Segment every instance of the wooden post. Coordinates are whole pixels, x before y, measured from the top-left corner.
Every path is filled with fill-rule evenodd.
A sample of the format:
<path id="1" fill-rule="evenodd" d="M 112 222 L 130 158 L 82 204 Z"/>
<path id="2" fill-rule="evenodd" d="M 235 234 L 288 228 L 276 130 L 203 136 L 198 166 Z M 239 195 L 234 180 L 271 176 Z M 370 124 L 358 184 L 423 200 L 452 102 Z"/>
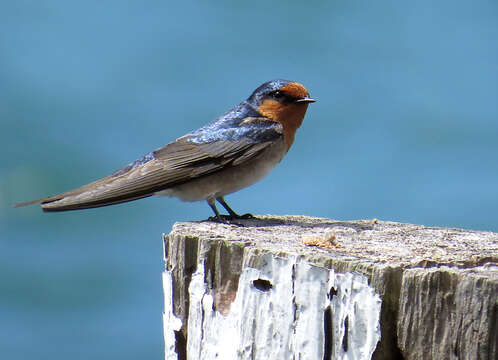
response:
<path id="1" fill-rule="evenodd" d="M 339 221 L 298 216 L 263 216 L 253 220 L 240 220 L 236 226 L 206 222 L 176 223 L 170 234 L 164 236 L 166 268 L 163 277 L 165 299 L 164 330 L 166 359 L 228 359 L 312 359 L 498 359 L 498 234 L 447 228 L 432 228 L 416 225 L 375 221 Z"/>

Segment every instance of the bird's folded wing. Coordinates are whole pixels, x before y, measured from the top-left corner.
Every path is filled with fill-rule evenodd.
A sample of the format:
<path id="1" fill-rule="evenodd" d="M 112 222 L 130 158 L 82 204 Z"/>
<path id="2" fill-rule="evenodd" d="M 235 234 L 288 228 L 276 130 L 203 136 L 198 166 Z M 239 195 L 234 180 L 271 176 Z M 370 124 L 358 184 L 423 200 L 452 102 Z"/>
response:
<path id="1" fill-rule="evenodd" d="M 196 143 L 182 138 L 146 156 L 144 161 L 138 161 L 123 168 L 104 178 L 69 192 L 26 203 L 18 204 L 20 206 L 36 203 L 41 203 L 44 211 L 63 211 L 99 207 L 133 200 L 153 195 L 154 193 L 190 180 L 204 176 L 223 169 L 227 167 L 240 165 L 255 157 L 271 145 L 273 141 L 258 142 L 241 140 L 233 141 L 216 141 L 208 143 Z M 274 132 L 275 138 L 281 136 L 281 132 Z"/>

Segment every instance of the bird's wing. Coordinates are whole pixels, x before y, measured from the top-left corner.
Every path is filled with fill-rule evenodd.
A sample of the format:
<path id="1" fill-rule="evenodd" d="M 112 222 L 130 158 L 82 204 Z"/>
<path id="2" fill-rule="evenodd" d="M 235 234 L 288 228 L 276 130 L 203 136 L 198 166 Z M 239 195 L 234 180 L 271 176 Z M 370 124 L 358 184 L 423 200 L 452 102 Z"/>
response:
<path id="1" fill-rule="evenodd" d="M 168 188 L 221 170 L 228 167 L 240 165 L 257 156 L 282 136 L 281 125 L 265 120 L 265 124 L 257 124 L 251 121 L 242 124 L 236 137 L 228 138 L 222 134 L 220 138 L 206 143 L 196 141 L 196 138 L 183 137 L 151 153 L 106 177 L 71 191 L 42 199 L 16 205 L 21 206 L 37 203 L 41 203 L 44 211 L 61 211 L 83 209 L 104 206 L 133 200 L 150 196 L 157 192 Z M 254 137 L 246 137 L 244 133 L 254 132 L 254 126 L 258 126 L 262 141 L 255 141 Z"/>

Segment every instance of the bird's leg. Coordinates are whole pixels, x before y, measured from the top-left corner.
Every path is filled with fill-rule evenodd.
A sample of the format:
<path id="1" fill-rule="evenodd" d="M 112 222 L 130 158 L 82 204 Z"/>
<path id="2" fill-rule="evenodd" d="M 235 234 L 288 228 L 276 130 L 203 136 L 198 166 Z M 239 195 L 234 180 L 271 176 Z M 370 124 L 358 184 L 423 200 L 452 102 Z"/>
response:
<path id="1" fill-rule="evenodd" d="M 256 218 L 251 214 L 249 213 L 242 215 L 238 215 L 235 211 L 231 209 L 227 203 L 225 201 L 223 197 L 217 197 L 216 199 L 227 211 L 232 219 L 252 219 Z"/>
<path id="2" fill-rule="evenodd" d="M 215 214 L 215 216 L 211 217 L 208 218 L 209 221 L 225 222 L 224 220 L 217 209 L 215 201 L 216 200 L 212 198 L 208 198 L 207 201 L 208 204 L 211 208 Z"/>
<path id="3" fill-rule="evenodd" d="M 230 215 L 221 215 L 217 209 L 216 205 L 215 200 L 214 198 L 209 198 L 208 197 L 207 202 L 215 214 L 215 216 L 210 217 L 206 220 L 222 223 L 231 224 L 231 220 L 234 218 Z"/>

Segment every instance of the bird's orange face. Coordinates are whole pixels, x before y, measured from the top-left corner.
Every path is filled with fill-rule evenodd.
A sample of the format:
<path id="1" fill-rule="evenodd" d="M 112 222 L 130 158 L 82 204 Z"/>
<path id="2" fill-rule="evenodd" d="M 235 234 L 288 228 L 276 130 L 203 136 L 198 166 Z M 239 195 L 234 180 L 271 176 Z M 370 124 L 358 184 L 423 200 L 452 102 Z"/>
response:
<path id="1" fill-rule="evenodd" d="M 309 103 L 316 101 L 308 97 L 309 93 L 303 85 L 295 82 L 289 82 L 289 83 L 274 91 L 264 98 L 258 110 L 262 115 L 275 121 L 281 123 L 284 131 L 284 138 L 288 150 L 293 143 L 296 131 L 300 127 L 306 112 Z"/>

